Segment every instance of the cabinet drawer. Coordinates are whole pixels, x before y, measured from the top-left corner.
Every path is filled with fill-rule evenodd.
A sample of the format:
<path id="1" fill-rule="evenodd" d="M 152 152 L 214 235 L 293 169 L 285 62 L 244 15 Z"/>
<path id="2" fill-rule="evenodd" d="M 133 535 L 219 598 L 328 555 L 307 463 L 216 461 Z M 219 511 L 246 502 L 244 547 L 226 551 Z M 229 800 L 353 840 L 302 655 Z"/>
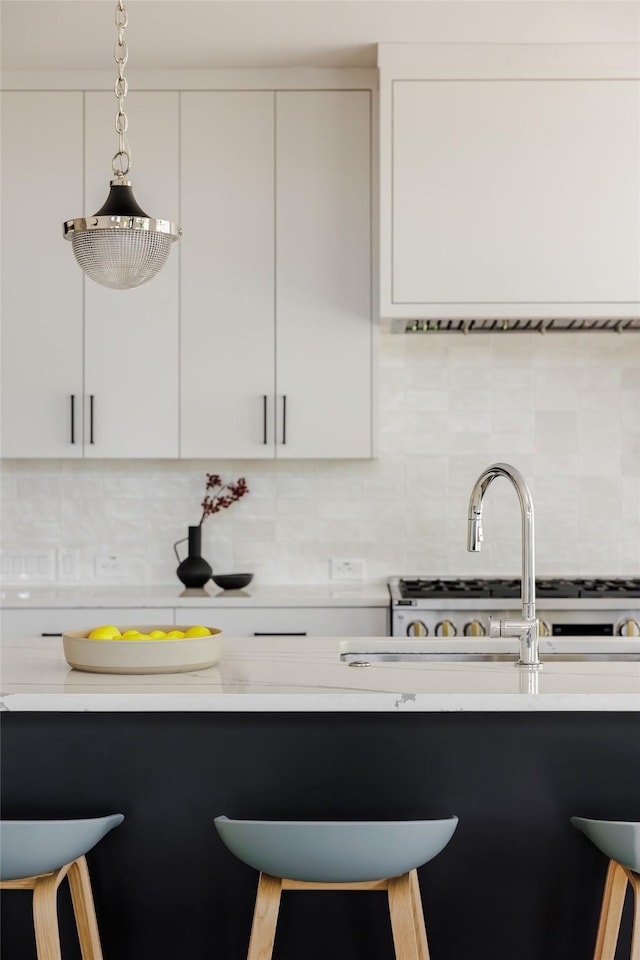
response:
<path id="1" fill-rule="evenodd" d="M 237 609 L 206 606 L 202 608 L 185 610 L 175 610 L 176 622 L 183 622 L 185 617 L 191 622 L 199 622 L 218 627 L 228 636 L 241 637 L 266 635 L 347 636 L 384 636 L 388 634 L 388 612 L 386 608 L 257 608 Z"/>
<path id="2" fill-rule="evenodd" d="M 2 637 L 8 641 L 21 640 L 29 640 L 48 635 L 61 635 L 65 630 L 91 628 L 105 624 L 124 625 L 161 623 L 175 623 L 173 608 L 72 608 L 39 608 L 35 609 L 6 609 L 2 611 L 0 619 Z"/>

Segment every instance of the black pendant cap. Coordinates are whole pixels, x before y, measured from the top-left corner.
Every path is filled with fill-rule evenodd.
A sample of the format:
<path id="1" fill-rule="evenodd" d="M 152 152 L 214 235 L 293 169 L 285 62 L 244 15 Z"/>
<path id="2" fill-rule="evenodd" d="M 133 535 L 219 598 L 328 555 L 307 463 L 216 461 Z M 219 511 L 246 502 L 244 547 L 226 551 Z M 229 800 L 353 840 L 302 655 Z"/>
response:
<path id="1" fill-rule="evenodd" d="M 111 183 L 109 193 L 104 205 L 95 213 L 95 217 L 108 216 L 140 217 L 150 219 L 148 214 L 142 210 L 135 199 L 131 185 L 122 185 Z"/>

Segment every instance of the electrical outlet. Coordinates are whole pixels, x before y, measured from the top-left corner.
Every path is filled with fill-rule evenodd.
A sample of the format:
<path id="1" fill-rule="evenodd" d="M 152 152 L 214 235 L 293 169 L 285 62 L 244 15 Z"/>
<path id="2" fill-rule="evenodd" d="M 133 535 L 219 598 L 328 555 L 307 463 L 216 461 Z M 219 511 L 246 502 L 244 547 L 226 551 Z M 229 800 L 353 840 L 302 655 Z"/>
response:
<path id="1" fill-rule="evenodd" d="M 57 578 L 58 582 L 73 582 L 78 580 L 79 576 L 79 569 L 78 550 L 74 548 L 58 548 L 57 553 Z"/>
<path id="2" fill-rule="evenodd" d="M 124 572 L 123 568 L 123 564 L 120 558 L 115 555 L 108 555 L 104 556 L 99 556 L 95 558 L 95 567 L 96 577 L 116 577 L 120 575 Z"/>
<path id="3" fill-rule="evenodd" d="M 361 558 L 350 559 L 336 558 L 331 558 L 331 580 L 364 580 L 364 560 Z"/>

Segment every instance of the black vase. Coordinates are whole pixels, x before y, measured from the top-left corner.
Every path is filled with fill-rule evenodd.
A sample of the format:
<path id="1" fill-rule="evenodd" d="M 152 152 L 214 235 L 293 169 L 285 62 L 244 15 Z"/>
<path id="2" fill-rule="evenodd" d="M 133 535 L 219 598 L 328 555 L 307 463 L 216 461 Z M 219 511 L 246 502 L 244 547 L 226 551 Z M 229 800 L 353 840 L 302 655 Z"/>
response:
<path id="1" fill-rule="evenodd" d="M 176 572 L 178 577 L 186 588 L 202 588 L 212 576 L 212 568 L 209 564 L 201 555 L 201 526 L 188 526 L 188 537 L 174 543 L 174 550 L 179 561 L 180 556 L 177 550 L 178 545 L 188 539 L 188 556 L 180 562 Z"/>

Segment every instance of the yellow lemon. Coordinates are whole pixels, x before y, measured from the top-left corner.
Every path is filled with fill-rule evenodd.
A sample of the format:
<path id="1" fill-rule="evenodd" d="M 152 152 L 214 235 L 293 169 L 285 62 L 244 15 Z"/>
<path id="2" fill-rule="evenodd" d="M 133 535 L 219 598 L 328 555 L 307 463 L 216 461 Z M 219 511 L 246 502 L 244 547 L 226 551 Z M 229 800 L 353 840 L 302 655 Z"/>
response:
<path id="1" fill-rule="evenodd" d="M 166 633 L 160 630 L 154 630 L 149 633 L 149 638 L 154 640 L 163 639 L 167 637 Z"/>
<path id="2" fill-rule="evenodd" d="M 211 635 L 211 631 L 206 627 L 198 625 L 196 625 L 189 628 L 185 633 L 185 638 L 191 638 L 202 637 Z"/>
<path id="3" fill-rule="evenodd" d="M 168 632 L 165 639 L 185 639 L 185 633 L 178 630 Z"/>
<path id="4" fill-rule="evenodd" d="M 141 635 L 139 631 L 133 630 L 129 630 L 122 634 L 122 639 L 140 639 L 142 635 Z"/>
<path id="5" fill-rule="evenodd" d="M 120 639 L 121 634 L 118 628 L 112 625 L 107 625 L 93 629 L 88 635 L 88 639 Z"/>

